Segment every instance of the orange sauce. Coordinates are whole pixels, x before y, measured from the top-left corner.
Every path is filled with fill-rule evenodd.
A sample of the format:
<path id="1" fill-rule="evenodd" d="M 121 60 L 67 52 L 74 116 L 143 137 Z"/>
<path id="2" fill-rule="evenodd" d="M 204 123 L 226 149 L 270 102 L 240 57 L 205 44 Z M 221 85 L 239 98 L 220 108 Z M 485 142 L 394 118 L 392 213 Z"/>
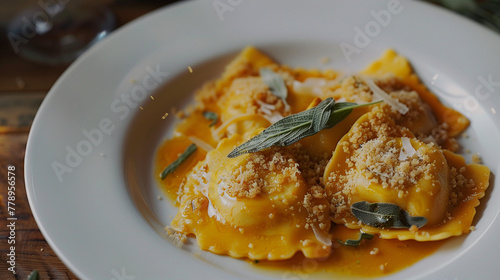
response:
<path id="1" fill-rule="evenodd" d="M 335 225 L 332 229 L 334 243 L 332 253 L 328 258 L 320 259 L 306 259 L 302 253 L 297 253 L 292 259 L 281 261 L 264 261 L 254 262 L 249 260 L 257 269 L 280 271 L 289 274 L 290 279 L 294 279 L 300 275 L 322 273 L 327 277 L 340 276 L 350 276 L 375 277 L 393 273 L 405 268 L 434 253 L 446 241 L 420 242 L 412 240 L 408 241 L 388 240 L 381 239 L 376 236 L 370 240 L 363 240 L 360 246 L 354 247 L 342 245 L 334 240 L 358 239 L 359 231 L 348 229 L 342 225 Z M 184 178 L 197 162 L 203 160 L 206 154 L 202 149 L 198 148 L 196 152 L 183 163 L 177 169 L 160 183 L 163 190 L 174 204 L 178 207 L 177 198 L 177 192 Z M 181 154 L 191 143 L 185 135 L 166 140 L 159 149 L 156 159 L 156 170 L 158 174 Z M 193 135 L 212 145 L 213 140 L 207 128 L 211 121 L 203 120 L 203 116 L 193 115 L 185 120 L 176 128 L 189 135 Z"/>
<path id="2" fill-rule="evenodd" d="M 217 143 L 212 137 L 209 126 L 212 121 L 206 119 L 199 113 L 194 113 L 178 124 L 175 129 L 174 135 L 181 135 L 168 140 L 162 144 L 157 153 L 155 165 L 155 174 L 160 174 L 166 167 L 177 159 L 191 143 L 188 136 L 196 137 L 215 147 Z M 172 173 L 167 176 L 164 180 L 160 179 L 160 183 L 165 194 L 178 206 L 177 201 L 177 193 L 186 175 L 197 163 L 205 158 L 206 152 L 199 148 L 195 152 Z"/>
<path id="3" fill-rule="evenodd" d="M 411 240 L 405 241 L 381 239 L 376 236 L 369 240 L 363 240 L 359 246 L 355 247 L 343 245 L 337 242 L 333 244 L 331 254 L 328 258 L 320 259 L 307 259 L 300 253 L 296 254 L 293 258 L 283 261 L 265 261 L 253 262 L 254 266 L 260 268 L 267 270 L 282 270 L 288 273 L 290 277 L 288 279 L 304 274 L 321 274 L 330 280 L 334 277 L 345 276 L 377 277 L 393 273 L 403 269 L 434 253 L 445 241 L 421 242 Z M 335 225 L 332 231 L 335 240 L 358 239 L 359 234 L 359 230 L 352 230 L 340 225 Z"/>

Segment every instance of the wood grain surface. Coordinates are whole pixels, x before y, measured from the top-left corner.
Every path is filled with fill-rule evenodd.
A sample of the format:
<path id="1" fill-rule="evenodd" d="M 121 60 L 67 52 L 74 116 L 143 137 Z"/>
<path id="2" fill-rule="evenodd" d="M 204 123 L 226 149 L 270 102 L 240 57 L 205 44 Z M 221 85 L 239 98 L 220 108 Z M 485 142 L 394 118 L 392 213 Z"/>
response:
<path id="1" fill-rule="evenodd" d="M 0 280 L 9 279 L 27 279 L 31 272 L 35 270 L 39 271 L 39 279 L 78 279 L 57 256 L 48 244 L 38 227 L 29 206 L 24 183 L 24 157 L 26 144 L 28 136 L 28 128 L 17 132 L 10 132 L 0 131 L 0 248 Z M 6 35 L 4 26 L 0 31 L 2 35 L 0 39 L 0 97 L 4 94 L 21 94 L 33 91 L 46 93 L 66 68 L 66 66 L 52 66 L 40 65 L 23 59 L 16 55 L 12 49 Z M 141 1 L 124 0 L 126 1 L 114 1 L 110 7 L 116 16 L 118 27 L 144 14 L 175 1 L 171 0 Z M 15 211 L 14 215 L 9 215 L 8 208 L 8 195 L 9 181 L 15 181 L 15 198 L 13 207 Z M 9 270 L 10 246 L 15 246 L 15 275 Z M 15 244 L 9 244 L 11 231 L 8 226 L 11 222 L 15 222 Z M 9 165 L 16 170 L 8 174 Z M 7 177 L 12 177 L 13 172 L 16 180 Z"/>

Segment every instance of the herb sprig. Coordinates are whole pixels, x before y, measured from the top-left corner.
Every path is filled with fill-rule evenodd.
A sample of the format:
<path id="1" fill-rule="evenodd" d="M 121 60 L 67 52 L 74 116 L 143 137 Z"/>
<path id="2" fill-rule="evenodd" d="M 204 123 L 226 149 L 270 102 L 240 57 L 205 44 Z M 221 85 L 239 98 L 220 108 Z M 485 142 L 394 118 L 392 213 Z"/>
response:
<path id="1" fill-rule="evenodd" d="M 395 204 L 387 203 L 370 203 L 366 201 L 360 201 L 351 205 L 351 211 L 356 218 L 363 224 L 379 228 L 409 228 L 414 225 L 419 228 L 424 226 L 427 222 L 426 217 L 412 216 L 407 212 Z"/>
<path id="2" fill-rule="evenodd" d="M 218 115 L 216 113 L 209 111 L 205 111 L 204 110 L 203 115 L 207 120 L 211 120 L 212 121 L 210 125 L 208 126 L 210 127 L 214 126 L 217 123 L 218 119 Z"/>
<path id="3" fill-rule="evenodd" d="M 282 100 L 286 100 L 288 92 L 284 81 L 281 76 L 270 69 L 268 68 L 260 68 L 259 73 L 263 82 L 268 86 L 273 95 L 274 95 L 282 99 Z"/>
<path id="4" fill-rule="evenodd" d="M 279 146 L 281 147 L 290 145 L 306 137 L 311 136 L 324 129 L 331 128 L 343 120 L 356 108 L 376 104 L 382 101 L 363 104 L 359 104 L 347 102 L 337 103 L 330 96 L 315 107 L 286 117 L 273 124 L 254 137 L 234 149 L 227 157 L 233 158 L 243 154 L 257 152 L 273 146 Z"/>
<path id="5" fill-rule="evenodd" d="M 190 155 L 196 151 L 197 147 L 195 144 L 191 144 L 191 145 L 187 147 L 185 151 L 173 162 L 163 170 L 160 176 L 162 180 L 166 178 L 166 176 L 175 171 Z"/>
<path id="6" fill-rule="evenodd" d="M 344 242 L 340 240 L 337 240 L 340 244 L 348 246 L 356 247 L 360 245 L 363 240 L 370 240 L 375 236 L 369 233 L 361 232 L 358 239 L 348 239 Z"/>
<path id="7" fill-rule="evenodd" d="M 28 276 L 28 280 L 39 280 L 40 278 L 39 279 L 39 274 L 38 270 L 33 270 Z"/>

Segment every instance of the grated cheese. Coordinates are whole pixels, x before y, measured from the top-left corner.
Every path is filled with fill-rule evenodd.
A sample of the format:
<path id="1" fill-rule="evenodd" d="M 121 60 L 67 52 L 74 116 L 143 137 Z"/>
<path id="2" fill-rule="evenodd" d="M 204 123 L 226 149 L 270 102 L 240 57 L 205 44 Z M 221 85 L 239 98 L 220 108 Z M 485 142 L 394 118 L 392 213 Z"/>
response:
<path id="1" fill-rule="evenodd" d="M 327 85 L 327 80 L 322 78 L 307 78 L 304 82 L 300 82 L 295 80 L 293 82 L 293 89 L 296 93 L 303 94 L 312 94 L 318 96 L 322 96 L 323 92 L 321 88 Z"/>
<path id="2" fill-rule="evenodd" d="M 376 95 L 386 102 L 387 103 L 394 109 L 400 113 L 404 115 L 405 114 L 409 111 L 409 108 L 398 100 L 392 97 L 374 83 L 371 79 L 364 77 L 360 77 L 372 91 L 374 95 Z"/>
<path id="3" fill-rule="evenodd" d="M 317 240 L 327 246 L 331 246 L 332 245 L 332 241 L 331 240 L 324 232 L 317 229 L 315 225 L 313 225 L 311 226 L 314 234 Z"/>
<path id="4" fill-rule="evenodd" d="M 400 161 L 404 161 L 409 158 L 413 156 L 416 152 L 416 151 L 411 144 L 410 139 L 407 137 L 403 137 L 401 138 L 402 142 L 402 147 L 398 158 Z"/>
<path id="5" fill-rule="evenodd" d="M 276 110 L 276 106 L 272 104 L 269 104 L 257 99 L 256 101 L 260 106 L 259 111 L 263 113 L 264 118 L 265 118 L 272 124 L 273 124 L 285 117 L 277 111 Z M 289 106 L 287 109 L 288 102 L 287 104 L 285 100 L 283 100 L 284 104 L 285 104 L 286 110 L 289 110 Z"/>

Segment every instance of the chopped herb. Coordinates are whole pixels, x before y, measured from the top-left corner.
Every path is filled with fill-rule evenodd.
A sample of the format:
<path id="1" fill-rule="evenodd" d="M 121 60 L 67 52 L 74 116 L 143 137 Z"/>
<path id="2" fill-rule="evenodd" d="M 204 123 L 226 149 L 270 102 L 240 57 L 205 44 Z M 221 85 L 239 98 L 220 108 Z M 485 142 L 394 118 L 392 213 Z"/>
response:
<path id="1" fill-rule="evenodd" d="M 260 75 L 263 81 L 269 88 L 273 94 L 274 95 L 282 99 L 282 100 L 286 100 L 287 96 L 287 88 L 283 79 L 280 75 L 268 68 L 260 68 Z"/>
<path id="2" fill-rule="evenodd" d="M 353 239 L 348 239 L 344 242 L 340 240 L 337 240 L 340 244 L 354 247 L 359 246 L 364 239 L 369 240 L 371 240 L 374 236 L 374 235 L 362 232 L 361 232 L 358 239 L 357 240 Z M 359 261 L 358 262 L 359 264 Z"/>
<path id="3" fill-rule="evenodd" d="M 160 176 L 162 180 L 166 178 L 166 176 L 176 170 L 192 153 L 196 151 L 197 147 L 195 144 L 191 144 L 177 159 L 164 169 Z"/>
<path id="4" fill-rule="evenodd" d="M 39 272 L 37 270 L 33 270 L 28 276 L 28 280 L 39 280 Z"/>
<path id="5" fill-rule="evenodd" d="M 254 260 L 254 262 L 253 260 L 254 264 L 258 264 L 259 262 L 259 260 Z"/>
<path id="6" fill-rule="evenodd" d="M 278 121 L 267 128 L 260 133 L 236 148 L 227 156 L 231 158 L 239 156 L 243 154 L 257 152 L 273 146 L 279 146 L 281 147 L 290 145 L 306 137 L 311 136 L 324 129 L 331 128 L 346 118 L 351 113 L 354 108 L 371 105 L 381 102 L 381 101 L 359 105 L 355 103 L 344 102 L 336 104 L 334 99 L 330 97 L 323 101 L 315 107 L 286 117 Z"/>
<path id="7" fill-rule="evenodd" d="M 204 110 L 203 115 L 206 119 L 213 121 L 212 122 L 209 126 L 210 127 L 214 126 L 217 123 L 218 119 L 218 115 L 216 113 L 209 111 L 205 111 Z"/>
<path id="8" fill-rule="evenodd" d="M 409 213 L 394 204 L 388 203 L 371 203 L 364 201 L 360 201 L 351 205 L 351 211 L 356 218 L 364 224 L 367 225 L 380 228 L 409 228 L 414 225 L 419 228 L 423 226 L 427 223 L 427 219 L 424 217 L 414 216 L 410 216 Z"/>

